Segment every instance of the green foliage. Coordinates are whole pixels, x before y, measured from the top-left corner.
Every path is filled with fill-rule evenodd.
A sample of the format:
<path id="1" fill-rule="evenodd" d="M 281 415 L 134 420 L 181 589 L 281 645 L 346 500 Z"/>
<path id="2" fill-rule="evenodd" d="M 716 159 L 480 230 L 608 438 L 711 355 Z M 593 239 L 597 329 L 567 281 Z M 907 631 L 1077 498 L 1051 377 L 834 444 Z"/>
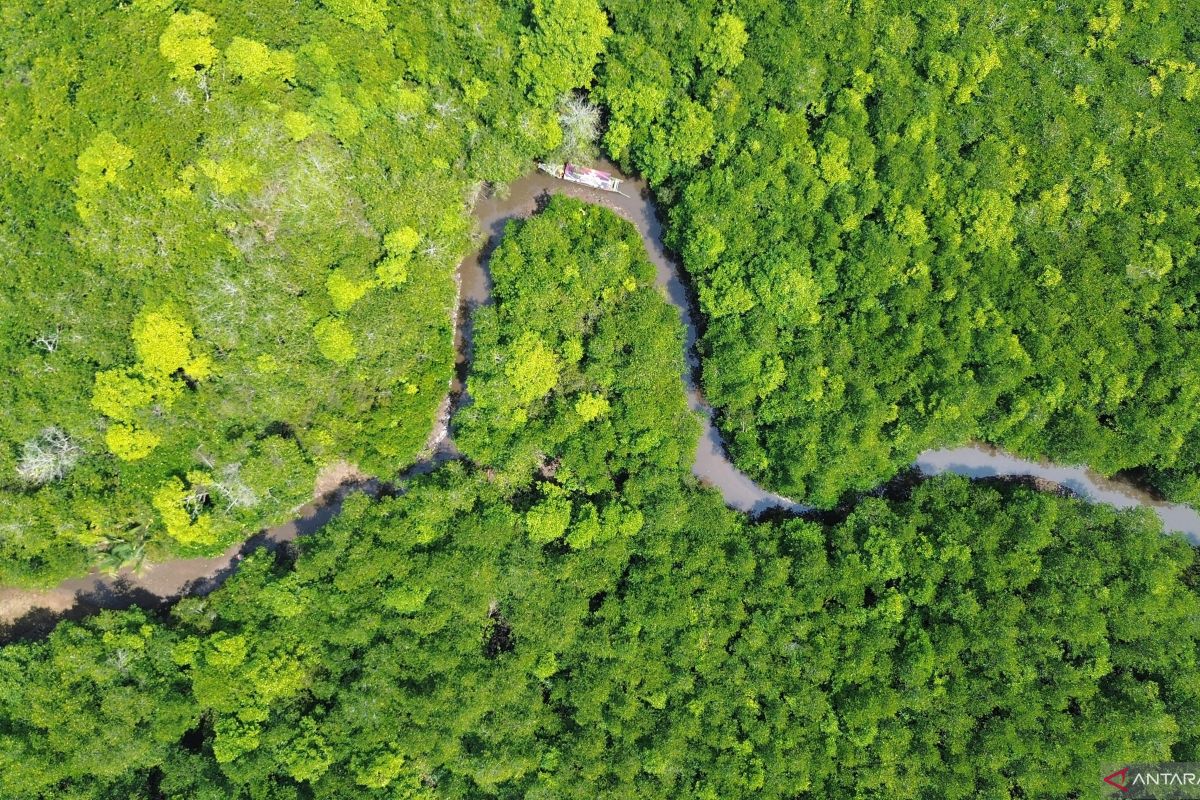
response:
<path id="1" fill-rule="evenodd" d="M 724 13 L 715 20 L 710 38 L 703 47 L 698 55 L 701 64 L 706 68 L 721 72 L 728 72 L 741 63 L 744 58 L 744 48 L 749 38 L 743 21 L 735 15 Z"/>
<path id="2" fill-rule="evenodd" d="M 180 638 L 172 630 L 153 622 L 137 610 L 102 616 L 85 627 L 62 626 L 48 640 L 34 644 L 6 646 L 0 656 L 0 683 L 3 687 L 0 762 L 4 795 L 11 797 L 69 796 L 82 798 L 141 797 L 133 787 L 177 745 L 183 735 L 199 724 L 200 712 L 190 694 L 187 675 L 172 663 L 171 654 Z"/>
<path id="3" fill-rule="evenodd" d="M 384 236 L 384 246 L 389 255 L 396 257 L 409 257 L 420 241 L 420 234 L 411 227 L 406 226 L 390 232 Z"/>
<path id="4" fill-rule="evenodd" d="M 318 466 L 343 458 L 385 479 L 414 462 L 423 447 L 454 368 L 450 311 L 455 299 L 453 269 L 472 243 L 465 199 L 481 181 L 511 181 L 557 133 L 558 96 L 533 103 L 518 75 L 518 44 L 541 30 L 518 9 L 488 2 L 465 15 L 445 0 L 308 4 L 212 2 L 184 8 L 155 0 L 121 3 L 14 0 L 0 17 L 0 238 L 7 263 L 0 280 L 0 402 L 7 411 L 0 423 L 0 583 L 49 583 L 106 558 L 112 547 L 145 547 L 149 560 L 218 551 L 257 528 L 282 521 L 310 496 Z M 164 486 L 200 470 L 241 500 L 212 499 L 210 545 L 186 544 L 170 533 L 155 499 Z M 594 59 L 571 70 L 573 86 L 588 83 Z M 68 441 L 73 465 L 64 470 L 54 447 Z M 38 437 L 50 427 L 64 434 L 49 444 Z"/>
<path id="5" fill-rule="evenodd" d="M 184 380 L 200 381 L 210 375 L 212 362 L 207 355 L 193 353 L 194 336 L 190 327 L 177 316 L 174 308 L 165 307 L 140 314 L 133 322 L 131 336 L 139 362 L 132 368 L 119 368 L 96 373 L 91 406 L 120 424 L 111 425 L 106 432 L 106 443 L 113 454 L 126 461 L 135 461 L 146 457 L 161 440 L 161 435 L 145 429 L 153 424 L 154 411 L 169 408 L 182 393 Z"/>
<path id="6" fill-rule="evenodd" d="M 376 275 L 382 285 L 391 288 L 397 288 L 408 279 L 408 267 L 415 249 L 421 238 L 419 233 L 413 228 L 407 226 L 387 233 L 384 238 L 385 256 L 376 267 Z"/>
<path id="7" fill-rule="evenodd" d="M 387 20 L 385 15 L 388 9 L 388 0 L 322 0 L 322 4 L 334 14 L 338 19 L 356 26 L 370 33 L 376 33 L 384 31 L 387 27 Z"/>
<path id="8" fill-rule="evenodd" d="M 326 282 L 326 286 L 335 310 L 342 312 L 348 310 L 372 288 L 374 282 L 368 281 L 356 281 L 349 277 L 344 270 L 339 269 L 330 272 Z"/>
<path id="9" fill-rule="evenodd" d="M 456 443 L 471 459 L 503 470 L 505 481 L 523 480 L 536 467 L 564 486 L 587 492 L 606 492 L 635 474 L 638 492 L 651 492 L 660 481 L 675 483 L 677 473 L 689 470 L 698 425 L 688 412 L 681 384 L 683 334 L 676 311 L 653 288 L 654 272 L 635 228 L 604 209 L 555 195 L 544 211 L 529 220 L 513 223 L 489 263 L 494 282 L 494 304 L 476 311 L 473 368 L 467 387 L 472 401 L 456 418 Z"/>
<path id="10" fill-rule="evenodd" d="M 835 2 L 709 4 L 608 0 L 615 27 L 593 96 L 609 108 L 608 150 L 646 175 L 669 207 L 668 238 L 694 282 L 703 319 L 703 383 L 733 457 L 749 474 L 789 495 L 828 506 L 887 479 L 924 449 L 981 438 L 1030 456 L 1087 464 L 1106 474 L 1137 469 L 1180 499 L 1200 500 L 1199 342 L 1195 328 L 1200 108 L 1196 103 L 1196 2 L 1098 6 L 1070 1 L 1051 10 L 1037 2 L 971 4 L 883 2 L 851 10 Z"/>
<path id="11" fill-rule="evenodd" d="M 531 508 L 526 515 L 526 523 L 531 541 L 538 544 L 544 544 L 557 539 L 565 534 L 570 524 L 572 505 L 569 499 L 560 491 L 550 492 L 546 498 Z"/>
<path id="12" fill-rule="evenodd" d="M 12 262 L 1 277 L 0 580 L 33 583 L 102 566 L 213 552 L 308 500 L 317 464 L 345 457 L 388 476 L 416 458 L 451 374 L 452 268 L 471 242 L 462 198 L 518 175 L 537 152 L 587 150 L 599 129 L 594 107 L 570 93 L 588 86 L 608 44 L 594 99 L 608 106 L 607 147 L 654 181 L 705 316 L 704 381 L 740 463 L 779 486 L 832 504 L 846 489 L 871 485 L 928 444 L 979 436 L 1113 470 L 1139 465 L 1178 495 L 1199 497 L 1194 310 L 1197 71 L 1190 4 L 1074 8 L 740 3 L 736 5 L 537 0 L 526 6 L 326 0 L 321 5 L 212 3 L 190 12 L 156 0 L 126 4 L 17 1 L 0 16 L 0 248 Z M 491 261 L 495 303 L 476 308 L 469 398 L 453 419 L 456 442 L 470 459 L 409 480 L 376 503 L 355 495 L 292 563 L 252 554 L 223 588 L 152 618 L 138 609 L 59 625 L 46 640 L 0 648 L 0 796 L 19 798 L 581 798 L 1072 797 L 1094 790 L 1099 763 L 1198 757 L 1200 607 L 1192 551 L 1145 512 L 1122 512 L 1024 488 L 934 479 L 900 499 L 864 498 L 838 518 L 752 521 L 729 510 L 690 473 L 699 431 L 682 390 L 684 332 L 633 227 L 606 210 L 555 196 L 533 219 L 512 223 Z"/>
<path id="13" fill-rule="evenodd" d="M 132 424 L 119 422 L 111 424 L 106 428 L 104 441 L 110 451 L 122 461 L 135 461 L 143 459 L 150 455 L 153 451 L 162 441 L 162 437 L 157 433 L 140 428 Z"/>
<path id="14" fill-rule="evenodd" d="M 75 205 L 80 218 L 87 219 L 94 215 L 105 198 L 108 188 L 114 184 L 119 186 L 122 173 L 130 167 L 134 156 L 134 151 L 121 143 L 109 131 L 102 131 L 94 138 L 89 146 L 77 158 L 78 176 L 74 189 L 78 198 Z"/>
<path id="15" fill-rule="evenodd" d="M 327 317 L 318 321 L 314 327 L 313 334 L 322 355 L 336 363 L 344 363 L 352 360 L 359 354 L 354 342 L 353 335 L 342 320 L 334 317 Z M 335 305 L 339 299 L 335 297 Z"/>
<path id="16" fill-rule="evenodd" d="M 1100 764 L 1141 759 L 1195 760 L 1200 709 L 1200 609 L 1192 550 L 1144 509 L 1126 512 L 1012 485 L 985 486 L 955 476 L 922 482 L 904 499 L 865 498 L 839 519 L 750 521 L 697 484 L 689 469 L 699 432 L 683 397 L 680 317 L 658 292 L 635 228 L 606 210 L 556 196 L 532 219 L 512 224 L 492 259 L 496 304 L 477 309 L 469 402 L 453 420 L 463 447 L 478 463 L 448 464 L 377 500 L 352 495 L 332 523 L 303 541 L 294 565 L 254 553 L 221 590 L 181 601 L 159 621 L 137 610 L 60 624 L 48 640 L 0 648 L 0 793 L 7 797 L 362 797 L 763 798 L 887 797 L 891 798 L 1066 797 L 1092 791 Z M 275 437 L 239 470 L 195 470 L 157 486 L 153 505 L 182 544 L 211 534 L 213 498 L 246 503 L 248 486 L 302 458 L 294 441 Z M 143 357 L 166 366 L 190 355 L 182 323 L 160 313 L 168 346 Z M 535 392 L 512 427 L 513 365 Z"/>
<path id="17" fill-rule="evenodd" d="M 190 493 L 178 477 L 172 477 L 155 492 L 152 501 L 153 506 L 160 516 L 168 536 L 184 545 L 211 545 L 215 539 L 211 516 L 198 510 L 203 501 L 203 497 L 193 489 Z M 207 476 L 193 474 L 187 477 L 194 485 L 202 485 L 207 482 Z"/>
<path id="18" fill-rule="evenodd" d="M 288 52 L 273 51 L 262 43 L 241 37 L 234 37 L 226 49 L 225 54 L 231 68 L 238 77 L 250 82 L 257 82 L 267 77 L 285 81 L 292 81 L 295 75 L 296 65 L 295 55 Z"/>
<path id="19" fill-rule="evenodd" d="M 575 402 L 574 409 L 586 422 L 591 422 L 609 413 L 610 407 L 608 400 L 598 393 L 585 393 Z"/>
<path id="20" fill-rule="evenodd" d="M 159 52 L 174 65 L 174 77 L 181 81 L 192 79 L 210 67 L 218 55 L 209 35 L 216 23 L 212 17 L 200 11 L 174 13 L 171 17 L 168 25 L 159 38 Z"/>
<path id="21" fill-rule="evenodd" d="M 130 373 L 129 369 L 115 369 L 102 372 L 96 374 L 92 400 L 92 405 L 111 419 L 128 421 L 132 419 L 136 410 L 152 403 L 155 397 L 153 385 Z"/>
<path id="22" fill-rule="evenodd" d="M 205 356 L 193 356 L 194 335 L 192 329 L 179 317 L 174 309 L 167 307 L 142 314 L 134 321 L 131 334 L 138 360 L 138 367 L 150 380 L 166 380 L 178 371 L 197 380 L 208 377 L 211 370 L 211 361 Z"/>
<path id="23" fill-rule="evenodd" d="M 605 14 L 597 0 L 532 0 L 533 32 L 522 36 L 519 43 L 520 58 L 518 72 L 535 102 L 547 104 L 576 88 L 589 86 L 606 38 L 612 33 Z"/>
<path id="24" fill-rule="evenodd" d="M 291 139 L 296 142 L 302 141 L 316 131 L 316 124 L 312 117 L 302 112 L 290 111 L 283 115 L 283 123 Z"/>
<path id="25" fill-rule="evenodd" d="M 680 484 L 660 492 L 626 535 L 604 538 L 613 523 L 572 491 L 556 487 L 527 510 L 528 538 L 512 516 L 524 490 L 505 496 L 487 478 L 452 467 L 413 482 L 405 495 L 373 503 L 354 497 L 343 515 L 308 540 L 294 569 L 279 571 L 269 553 L 250 558 L 223 589 L 178 604 L 167 621 L 152 622 L 140 611 L 108 613 L 85 623 L 62 623 L 48 640 L 0 649 L 0 791 L 6 796 L 151 797 L 151 787 L 186 786 L 188 797 L 253 798 L 293 792 L 316 797 L 540 797 L 736 798 L 1084 796 L 1098 780 L 1097 764 L 1141 758 L 1194 759 L 1200 602 L 1187 580 L 1193 555 L 1182 540 L 1162 535 L 1152 514 L 1124 512 L 1019 488 L 975 486 L 958 477 L 927 482 L 906 501 L 865 500 L 842 522 L 749 523 L 708 494 Z M 620 491 L 606 497 L 613 505 L 637 500 Z M 566 524 L 569 549 L 554 544 Z"/>
<path id="26" fill-rule="evenodd" d="M 558 381 L 560 369 L 557 357 L 553 350 L 548 349 L 537 334 L 532 332 L 525 332 L 514 342 L 512 352 L 505 366 L 505 373 L 510 383 L 514 401 L 521 406 L 527 405 L 534 400 L 542 398 L 552 390 Z"/>

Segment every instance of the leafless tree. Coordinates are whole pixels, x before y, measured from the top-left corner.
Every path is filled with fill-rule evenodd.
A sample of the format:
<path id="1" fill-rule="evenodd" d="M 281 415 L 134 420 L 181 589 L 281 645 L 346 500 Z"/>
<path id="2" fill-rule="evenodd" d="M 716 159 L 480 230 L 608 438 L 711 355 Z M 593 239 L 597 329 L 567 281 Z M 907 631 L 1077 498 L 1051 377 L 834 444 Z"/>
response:
<path id="1" fill-rule="evenodd" d="M 209 498 L 209 491 L 210 487 L 206 484 L 194 484 L 183 498 L 183 505 L 186 510 L 193 521 L 197 520 L 200 516 Z"/>
<path id="2" fill-rule="evenodd" d="M 213 490 L 227 502 L 226 510 L 227 512 L 235 508 L 248 508 L 256 506 L 260 500 L 257 495 L 249 485 L 244 482 L 240 475 L 241 463 L 234 463 L 225 466 L 221 471 L 219 479 L 213 485 Z"/>
<path id="3" fill-rule="evenodd" d="M 69 436 L 66 432 L 56 427 L 44 428 L 36 437 L 24 443 L 22 456 L 16 467 L 18 478 L 24 483 L 31 486 L 39 486 L 63 478 L 77 462 L 82 455 L 82 450 Z"/>
<path id="4" fill-rule="evenodd" d="M 60 336 L 60 329 L 57 325 L 54 332 L 38 335 L 33 341 L 33 345 L 38 348 L 44 350 L 48 353 L 53 353 L 58 349 Z"/>
<path id="5" fill-rule="evenodd" d="M 565 160 L 586 158 L 591 155 L 600 133 L 600 111 L 598 107 L 590 103 L 584 98 L 569 94 L 560 99 L 558 111 L 560 126 L 563 132 L 562 154 Z"/>

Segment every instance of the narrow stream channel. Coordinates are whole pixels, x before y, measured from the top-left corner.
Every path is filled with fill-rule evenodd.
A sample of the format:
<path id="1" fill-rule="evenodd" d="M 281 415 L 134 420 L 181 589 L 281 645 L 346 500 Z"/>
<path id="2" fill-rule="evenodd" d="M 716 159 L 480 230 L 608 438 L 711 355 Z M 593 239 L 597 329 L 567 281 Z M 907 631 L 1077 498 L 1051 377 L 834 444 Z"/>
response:
<path id="1" fill-rule="evenodd" d="M 492 287 L 487 262 L 509 220 L 532 215 L 550 193 L 563 194 L 609 208 L 635 225 L 656 268 L 658 284 L 679 313 L 686 330 L 686 365 L 683 381 L 691 410 L 699 412 L 703 426 L 693 467 L 694 475 L 718 490 L 730 507 L 753 513 L 779 508 L 799 513 L 810 508 L 760 487 L 732 464 L 696 384 L 699 368 L 695 347 L 697 328 L 692 317 L 692 302 L 680 271 L 663 246 L 663 233 L 649 189 L 641 179 L 623 178 L 622 195 L 594 190 L 534 172 L 510 185 L 504 196 L 481 197 L 473 211 L 483 238 L 482 246 L 461 263 L 458 275 L 460 300 L 455 319 L 456 374 L 429 441 L 429 456 L 406 474 L 426 472 L 459 455 L 447 429 L 451 413 L 463 391 L 471 356 L 471 317 L 475 308 L 490 301 Z M 336 516 L 347 493 L 360 490 L 372 492 L 379 486 L 369 482 L 345 485 L 331 495 L 305 506 L 296 520 L 266 530 L 213 558 L 183 559 L 148 566 L 138 575 L 125 570 L 115 576 L 96 573 L 44 590 L 0 589 L 0 629 L 8 625 L 7 637 L 36 634 L 49 629 L 60 618 L 81 618 L 104 608 L 152 607 L 189 595 L 204 595 L 222 584 L 245 555 L 259 547 L 274 548 L 317 529 Z M 984 445 L 974 445 L 922 452 L 914 465 L 927 476 L 950 472 L 971 477 L 1035 477 L 1061 484 L 1086 500 L 1107 503 L 1119 508 L 1143 506 L 1154 509 L 1167 530 L 1185 533 L 1193 542 L 1200 542 L 1200 513 L 1188 506 L 1161 502 L 1130 483 L 1106 479 L 1084 468 L 1025 460 Z M 599 167 L 617 173 L 616 166 L 603 161 Z"/>
<path id="2" fill-rule="evenodd" d="M 692 302 L 678 267 L 669 256 L 663 244 L 663 232 L 649 189 L 642 179 L 622 178 L 622 194 L 601 191 L 562 181 L 541 172 L 534 172 L 510 185 L 506 198 L 484 198 L 475 206 L 475 216 L 488 241 L 476 254 L 465 260 L 460 269 L 462 298 L 468 312 L 490 300 L 492 283 L 485 263 L 499 241 L 507 221 L 532 215 L 542 200 L 552 193 L 567 195 L 607 208 L 634 224 L 641 236 L 647 255 L 656 268 L 657 282 L 669 300 L 677 309 L 686 331 L 685 351 L 686 367 L 683 379 L 690 409 L 701 413 L 703 427 L 693 469 L 696 476 L 719 490 L 728 505 L 743 511 L 759 512 L 772 508 L 782 508 L 799 512 L 810 508 L 759 487 L 728 460 L 709 408 L 702 401 L 697 385 L 699 366 L 696 350 L 697 327 L 692 316 Z M 457 349 L 462 367 L 470 358 L 469 313 L 463 315 L 460 330 L 464 338 Z M 617 174 L 617 166 L 603 160 L 598 167 Z"/>
<path id="3" fill-rule="evenodd" d="M 1200 544 L 1200 513 L 1188 505 L 1167 503 L 1127 481 L 1107 478 L 1085 467 L 1056 465 L 1050 462 L 1023 459 L 986 444 L 976 443 L 960 447 L 923 451 L 914 464 L 926 476 L 949 472 L 973 478 L 1004 477 L 1033 477 L 1059 484 L 1089 502 L 1104 503 L 1120 508 L 1147 507 L 1153 510 L 1161 520 L 1165 531 L 1184 533 L 1193 544 Z"/>

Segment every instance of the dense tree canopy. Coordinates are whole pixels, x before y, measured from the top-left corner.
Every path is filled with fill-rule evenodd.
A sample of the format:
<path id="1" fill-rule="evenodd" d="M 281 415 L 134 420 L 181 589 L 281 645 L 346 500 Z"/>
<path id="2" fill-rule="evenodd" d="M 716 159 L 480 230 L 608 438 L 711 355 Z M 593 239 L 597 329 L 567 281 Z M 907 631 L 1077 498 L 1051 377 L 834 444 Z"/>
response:
<path id="1" fill-rule="evenodd" d="M 244 7 L 219 2 L 180 11 L 158 2 L 11 5 L 2 29 L 4 246 L 11 262 L 2 287 L 6 417 L 0 424 L 0 579 L 40 583 L 82 569 L 105 551 L 147 543 L 156 556 L 219 546 L 299 505 L 319 467 L 342 458 L 389 476 L 419 455 L 450 373 L 451 269 L 468 245 L 467 206 L 483 184 L 514 178 L 535 154 L 584 155 L 599 125 L 598 108 L 569 93 L 600 78 L 591 96 L 607 109 L 606 149 L 651 178 L 670 217 L 670 238 L 696 284 L 703 323 L 704 385 L 738 465 L 775 488 L 822 505 L 885 480 L 923 448 L 981 437 L 1025 453 L 1087 463 L 1106 473 L 1137 468 L 1179 499 L 1199 499 L 1196 308 L 1197 15 L 1160 2 L 1098 10 L 872 3 L 852 8 L 761 4 L 548 2 L 399 7 L 380 1 Z M 519 392 L 534 392 L 568 363 L 527 338 Z M 601 394 L 575 400 L 601 417 Z"/>
<path id="2" fill-rule="evenodd" d="M 472 375 L 467 387 L 471 401 L 455 419 L 456 441 L 469 459 L 523 476 L 535 467 L 555 472 L 557 482 L 590 493 L 604 493 L 629 483 L 648 488 L 658 475 L 671 484 L 690 468 L 698 426 L 688 413 L 679 378 L 683 367 L 683 331 L 676 313 L 654 287 L 655 272 L 634 226 L 603 209 L 555 195 L 544 212 L 526 221 L 514 221 L 489 262 L 495 284 L 493 304 L 480 308 L 475 317 Z"/>
<path id="3" fill-rule="evenodd" d="M 318 467 L 345 458 L 376 474 L 390 476 L 419 456 L 452 372 L 453 269 L 469 244 L 468 201 L 482 182 L 512 180 L 531 158 L 560 145 L 559 95 L 589 82 L 597 51 L 583 47 L 560 62 L 548 83 L 523 86 L 528 65 L 549 36 L 572 36 L 602 16 L 594 3 L 540 5 L 533 21 L 512 5 L 366 2 L 204 2 L 178 12 L 167 2 L 17 2 L 0 12 L 0 244 L 7 261 L 0 285 L 0 553 L 0 583 L 43 582 L 81 571 L 103 554 L 148 545 L 151 557 L 223 547 L 260 524 L 283 519 L 310 496 Z"/>
<path id="4" fill-rule="evenodd" d="M 652 181 L 700 303 L 704 384 L 740 465 L 778 488 L 826 506 L 889 477 L 923 447 L 978 437 L 1112 471 L 1136 467 L 1174 495 L 1200 501 L 1200 349 L 1196 331 L 1200 14 L 1193 0 L 1122 3 L 762 2 L 209 0 L 184 8 L 162 0 L 11 0 L 0 11 L 0 362 L 0 584 L 47 582 L 90 566 L 215 551 L 308 499 L 318 470 L 344 458 L 387 478 L 419 458 L 452 372 L 453 266 L 472 243 L 468 208 L 484 187 L 516 178 L 535 156 L 563 159 L 589 153 L 604 118 L 604 147 Z M 683 395 L 684 332 L 632 225 L 604 209 L 557 197 L 508 229 L 490 261 L 495 297 L 472 318 L 470 375 L 451 427 L 464 458 L 346 503 L 342 514 L 291 552 L 251 554 L 222 588 L 162 610 L 109 612 L 0 649 L 0 796 L 17 800 L 415 798 L 780 798 L 1017 798 L 1086 796 L 1108 762 L 1200 759 L 1200 600 L 1194 551 L 1146 510 L 1120 512 L 1054 492 L 947 477 L 845 502 L 836 514 L 750 518 L 729 509 L 690 472 L 700 428 Z"/>
<path id="5" fill-rule="evenodd" d="M 139 611 L 107 613 L 85 624 L 63 623 L 48 640 L 0 650 L 0 792 L 10 798 L 491 797 L 595 798 L 1066 797 L 1096 783 L 1098 764 L 1130 759 L 1195 758 L 1198 597 L 1180 578 L 1192 555 L 1182 540 L 1162 536 L 1151 516 L 1112 511 L 1025 490 L 985 488 L 954 477 L 925 484 L 909 502 L 866 501 L 843 523 L 748 524 L 711 493 L 681 487 L 639 507 L 641 526 L 590 522 L 576 511 L 596 498 L 562 489 L 571 518 L 564 544 L 527 505 L 531 486 L 512 495 L 455 467 L 423 479 L 404 496 L 372 505 L 360 497 L 329 527 L 309 539 L 293 572 L 274 569 L 268 555 L 255 558 L 210 598 L 185 600 L 161 623 Z M 634 507 L 639 499 L 616 492 L 607 499 Z"/>
<path id="6" fill-rule="evenodd" d="M 884 480 L 923 449 L 981 437 L 1021 452 L 1091 465 L 1105 473 L 1139 467 L 1179 499 L 1200 501 L 1200 342 L 1196 330 L 1200 170 L 1200 9 L 1192 0 L 1134 3 L 950 2 L 772 3 L 640 2 L 609 0 L 614 26 L 597 93 L 613 115 L 605 139 L 612 152 L 650 177 L 670 206 L 671 238 L 697 288 L 703 319 L 704 386 L 738 465 L 781 491 L 825 505 Z"/>
<path id="7" fill-rule="evenodd" d="M 925 482 L 907 499 L 865 499 L 841 521 L 750 521 L 694 482 L 686 461 L 698 433 L 682 396 L 679 318 L 653 289 L 630 226 L 605 211 L 555 199 L 542 215 L 511 228 L 495 259 L 497 305 L 479 312 L 478 369 L 458 425 L 480 465 L 456 461 L 379 501 L 353 496 L 342 515 L 303 543 L 294 566 L 259 552 L 217 593 L 180 602 L 162 619 L 133 610 L 60 625 L 48 639 L 0 649 L 0 793 L 12 798 L 587 798 L 1066 797 L 1094 786 L 1098 764 L 1127 759 L 1195 758 L 1200 689 L 1196 679 L 1200 621 L 1191 550 L 1181 538 L 1163 536 L 1155 517 L 1011 486 L 990 487 L 954 477 Z M 666 434 L 648 442 L 647 413 Z M 524 413 L 528 423 L 509 431 L 509 417 Z"/>

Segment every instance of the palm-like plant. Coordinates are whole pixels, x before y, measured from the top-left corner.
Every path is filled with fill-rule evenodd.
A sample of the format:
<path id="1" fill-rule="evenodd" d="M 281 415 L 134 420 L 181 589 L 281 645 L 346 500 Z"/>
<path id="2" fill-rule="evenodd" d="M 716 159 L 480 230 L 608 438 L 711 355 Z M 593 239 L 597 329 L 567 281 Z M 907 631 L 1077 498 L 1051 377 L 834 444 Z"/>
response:
<path id="1" fill-rule="evenodd" d="M 129 568 L 136 574 L 141 574 L 145 564 L 145 543 L 140 535 L 131 541 L 119 539 L 113 540 L 107 540 L 102 544 L 97 556 L 97 567 L 103 572 L 113 576 L 123 568 Z"/>

